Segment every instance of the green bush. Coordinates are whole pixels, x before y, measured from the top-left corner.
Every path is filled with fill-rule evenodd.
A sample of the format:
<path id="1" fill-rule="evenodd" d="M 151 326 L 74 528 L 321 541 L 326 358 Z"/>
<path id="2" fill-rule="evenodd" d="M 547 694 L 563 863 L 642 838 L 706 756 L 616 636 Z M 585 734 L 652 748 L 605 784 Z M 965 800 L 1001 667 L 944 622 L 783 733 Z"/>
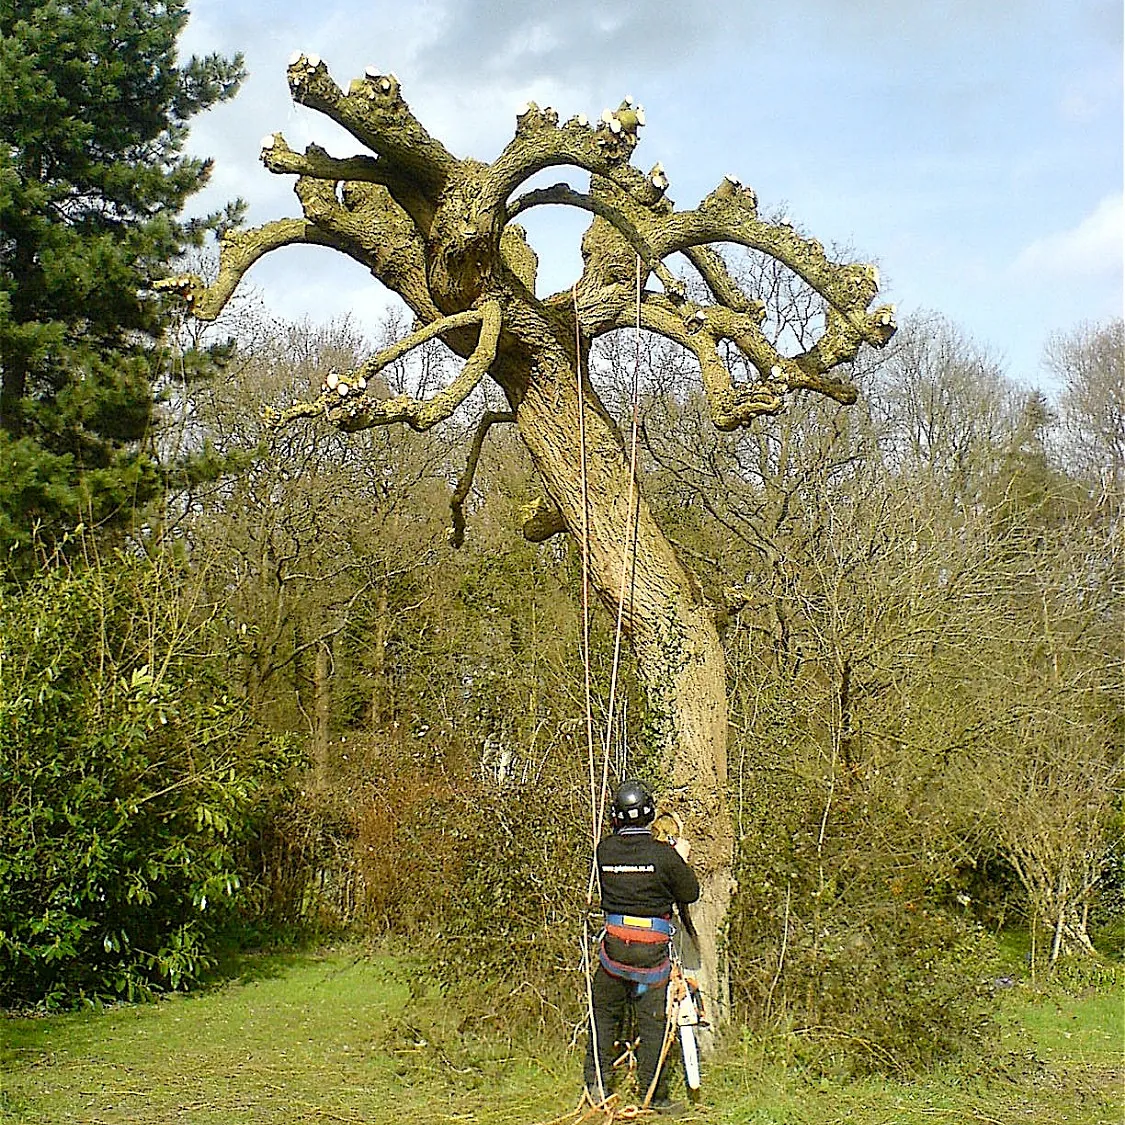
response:
<path id="1" fill-rule="evenodd" d="M 486 785 L 462 788 L 439 810 L 435 826 L 454 850 L 453 880 L 434 904 L 434 922 L 427 945 L 428 974 L 446 990 L 468 983 L 490 995 L 490 1001 L 474 1003 L 478 1019 L 503 1027 L 530 1022 L 556 1030 L 577 1019 L 585 995 L 581 973 L 582 921 L 590 863 L 588 812 L 575 797 L 575 789 L 557 781 L 545 780 L 523 791 L 500 791 Z"/>
<path id="2" fill-rule="evenodd" d="M 285 744 L 259 738 L 238 699 L 226 692 L 217 661 L 209 647 L 209 617 L 187 611 L 177 572 L 163 565 L 125 557 L 81 571 L 50 571 L 24 589 L 0 595 L 0 1006 L 69 1006 L 86 1000 L 143 998 L 154 990 L 186 988 L 212 964 L 216 943 L 244 896 L 239 850 L 257 828 L 266 794 L 279 786 L 293 754 Z"/>
<path id="3" fill-rule="evenodd" d="M 402 730 L 356 735 L 334 745 L 330 788 L 309 790 L 296 802 L 286 823 L 286 854 L 275 848 L 269 866 L 280 881 L 304 886 L 303 921 L 325 932 L 353 930 L 408 946 L 416 991 L 458 995 L 460 1032 L 571 1027 L 580 1017 L 585 992 L 581 971 L 583 918 L 591 858 L 588 801 L 580 756 L 565 742 L 552 750 L 537 776 L 498 783 L 480 770 L 479 752 L 465 747 L 453 731 L 434 728 L 424 739 Z"/>
<path id="4" fill-rule="evenodd" d="M 754 816 L 747 817 L 738 857 L 739 888 L 731 912 L 728 943 L 735 1003 L 750 1027 L 781 1032 L 789 1056 L 820 1073 L 909 1075 L 939 1060 L 986 1050 L 995 1036 L 993 981 L 1001 974 L 996 944 L 951 892 L 950 874 L 916 834 L 917 823 L 887 807 L 873 807 L 879 798 L 858 788 L 836 792 L 827 818 L 823 795 L 813 784 L 791 779 L 776 790 L 761 792 Z"/>

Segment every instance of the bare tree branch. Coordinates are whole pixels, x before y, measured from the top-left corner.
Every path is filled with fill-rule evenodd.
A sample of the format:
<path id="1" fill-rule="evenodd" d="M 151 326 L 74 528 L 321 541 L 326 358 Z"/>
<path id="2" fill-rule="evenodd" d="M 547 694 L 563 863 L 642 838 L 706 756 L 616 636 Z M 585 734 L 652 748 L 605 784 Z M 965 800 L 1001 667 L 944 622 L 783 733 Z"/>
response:
<path id="1" fill-rule="evenodd" d="M 737 312 L 746 313 L 757 313 L 760 321 L 765 311 L 761 301 L 749 298 L 731 276 L 727 266 L 720 254 L 709 246 L 695 246 L 685 250 L 685 255 L 697 270 L 715 298 L 720 304 Z"/>
<path id="2" fill-rule="evenodd" d="M 314 401 L 298 403 L 278 413 L 271 421 L 279 427 L 301 417 L 326 416 L 345 432 L 355 432 L 381 425 L 404 422 L 417 431 L 424 431 L 450 416 L 480 382 L 495 358 L 502 322 L 500 305 L 490 300 L 481 307 L 446 317 L 424 326 L 380 353 L 340 380 Z M 459 374 L 448 386 L 430 398 L 420 400 L 404 394 L 376 402 L 363 402 L 367 382 L 387 366 L 422 344 L 440 335 L 477 323 L 481 325 L 478 344 Z"/>
<path id="3" fill-rule="evenodd" d="M 527 192 L 508 205 L 507 214 L 509 220 L 532 207 L 549 204 L 571 206 L 588 211 L 605 220 L 617 230 L 641 259 L 646 271 L 655 274 L 669 293 L 678 293 L 682 287 L 681 283 L 653 253 L 646 240 L 627 215 L 606 199 L 590 194 L 580 193 L 563 182 L 548 187 Z"/>
<path id="4" fill-rule="evenodd" d="M 323 113 L 346 129 L 363 144 L 395 165 L 403 183 L 414 183 L 434 204 L 460 162 L 418 122 L 401 97 L 398 80 L 393 74 L 380 75 L 369 70 L 365 77 L 353 80 L 346 95 L 336 84 L 319 56 L 300 54 L 291 59 L 287 74 L 292 97 L 297 102 Z"/>
<path id="5" fill-rule="evenodd" d="M 472 440 L 464 469 L 450 499 L 451 516 L 450 541 L 454 549 L 463 546 L 466 523 L 464 512 L 464 503 L 471 489 L 485 440 L 493 425 L 504 423 L 515 423 L 516 415 L 512 412 L 485 411 L 479 420 Z"/>
<path id="6" fill-rule="evenodd" d="M 638 131 L 643 123 L 643 111 L 625 102 L 614 112 L 607 111 L 593 128 L 584 116 L 577 114 L 560 127 L 557 113 L 549 107 L 541 109 L 532 102 L 517 117 L 517 133 L 496 160 L 488 167 L 480 198 L 482 209 L 499 212 L 513 192 L 530 177 L 549 167 L 568 165 L 608 179 L 641 204 L 667 210 L 671 207 L 662 200 L 667 181 L 655 175 L 645 176 L 627 163 L 638 141 Z"/>
<path id="7" fill-rule="evenodd" d="M 177 293 L 183 298 L 193 316 L 200 320 L 209 321 L 216 319 L 249 268 L 263 255 L 282 246 L 300 244 L 329 246 L 347 252 L 347 247 L 306 219 L 287 218 L 274 221 L 257 228 L 229 232 L 221 239 L 219 272 L 215 282 L 208 287 L 197 275 L 186 274 L 163 279 L 156 283 L 156 289 Z"/>

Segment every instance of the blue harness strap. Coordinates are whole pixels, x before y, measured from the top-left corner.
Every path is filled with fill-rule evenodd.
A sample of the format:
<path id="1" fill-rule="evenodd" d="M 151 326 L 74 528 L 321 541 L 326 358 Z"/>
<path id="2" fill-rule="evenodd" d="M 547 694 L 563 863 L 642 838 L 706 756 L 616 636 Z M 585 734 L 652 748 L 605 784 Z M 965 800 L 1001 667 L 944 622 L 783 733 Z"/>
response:
<path id="1" fill-rule="evenodd" d="M 643 917 L 620 914 L 606 914 L 606 925 L 628 930 L 655 932 L 669 937 L 674 933 L 674 928 L 670 920 L 660 917 Z"/>

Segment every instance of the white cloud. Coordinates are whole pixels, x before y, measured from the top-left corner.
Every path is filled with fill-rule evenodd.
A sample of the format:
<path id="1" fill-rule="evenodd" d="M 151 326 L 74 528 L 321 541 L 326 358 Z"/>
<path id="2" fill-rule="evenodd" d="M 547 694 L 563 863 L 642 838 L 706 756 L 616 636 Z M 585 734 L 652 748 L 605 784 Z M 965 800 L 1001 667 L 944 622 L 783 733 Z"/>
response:
<path id="1" fill-rule="evenodd" d="M 1045 281 L 1064 282 L 1106 277 L 1120 277 L 1122 270 L 1122 246 L 1125 235 L 1125 203 L 1121 194 L 1104 197 L 1092 212 L 1073 228 L 1050 234 L 1035 240 L 1023 249 L 1013 263 L 1013 271 L 1018 277 L 1026 279 L 1034 278 L 1041 283 Z"/>
<path id="2" fill-rule="evenodd" d="M 235 194 L 250 201 L 249 224 L 300 213 L 289 176 L 270 175 L 258 160 L 260 137 L 279 129 L 296 150 L 313 140 L 342 157 L 362 147 L 325 117 L 291 103 L 285 61 L 295 48 L 320 54 L 341 86 L 370 65 L 399 74 L 405 96 L 421 122 L 454 153 L 490 160 L 514 133 L 516 107 L 528 100 L 591 117 L 629 92 L 647 105 L 649 122 L 635 164 L 666 163 L 678 204 L 690 207 L 728 169 L 749 179 L 770 209 L 783 201 L 819 237 L 883 259 L 902 305 L 940 308 L 1007 354 L 1019 372 L 1034 371 L 1043 332 L 1120 310 L 1122 273 L 1120 0 L 946 0 L 791 0 L 787 5 L 744 0 L 567 0 L 414 0 L 396 5 L 344 0 L 323 4 L 278 0 L 266 14 L 260 0 L 193 0 L 183 53 L 245 50 L 250 75 L 239 97 L 192 122 L 189 151 L 217 158 L 212 188 L 192 201 L 194 213 L 219 206 Z M 346 259 L 342 281 L 332 271 L 339 254 L 292 248 L 257 265 L 248 281 L 285 315 L 368 317 L 386 294 Z M 541 253 L 541 291 L 567 286 L 581 265 L 577 249 L 586 214 L 546 208 L 527 215 L 533 243 Z"/>

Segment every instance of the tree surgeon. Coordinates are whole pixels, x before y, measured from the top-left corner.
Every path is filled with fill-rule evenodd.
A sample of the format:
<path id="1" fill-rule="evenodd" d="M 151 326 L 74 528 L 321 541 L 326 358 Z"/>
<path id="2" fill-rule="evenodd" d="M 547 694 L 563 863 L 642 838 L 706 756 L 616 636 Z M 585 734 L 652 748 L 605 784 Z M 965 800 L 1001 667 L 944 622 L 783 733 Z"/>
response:
<path id="1" fill-rule="evenodd" d="M 677 907 L 684 925 L 690 925 L 687 909 L 701 894 L 698 879 L 686 862 L 686 840 L 673 844 L 655 839 L 650 828 L 656 814 L 654 798 L 643 783 L 629 779 L 618 788 L 611 806 L 612 834 L 599 843 L 596 852 L 598 880 L 606 923 L 598 947 L 599 964 L 591 982 L 591 1026 L 584 1071 L 587 1095 L 596 1106 L 606 1099 L 616 1051 L 615 1044 L 628 1005 L 633 1009 L 638 1040 L 636 1048 L 638 1090 L 643 1103 L 660 1109 L 668 1104 L 666 1075 L 658 1073 L 665 1034 L 667 990 L 671 968 L 669 947 L 673 931 L 672 908 Z"/>
<path id="2" fill-rule="evenodd" d="M 304 215 L 225 235 L 213 285 L 190 275 L 167 280 L 202 320 L 215 318 L 255 260 L 287 244 L 319 245 L 350 255 L 405 301 L 417 323 L 410 335 L 280 416 L 279 421 L 324 416 L 347 432 L 401 421 L 421 432 L 453 414 L 487 375 L 502 389 L 510 409 L 483 414 L 454 503 L 454 542 L 464 533 L 463 510 L 480 445 L 494 424 L 515 424 L 530 453 L 545 495 L 522 529 L 533 542 L 566 531 L 580 539 L 598 595 L 621 614 L 648 698 L 650 736 L 661 757 L 662 786 L 694 843 L 703 894 L 694 911 L 703 946 L 702 982 L 721 1020 L 724 992 L 716 939 L 732 893 L 733 831 L 726 799 L 727 717 L 723 649 L 699 584 L 674 553 L 643 498 L 618 429 L 589 380 L 588 355 L 597 338 L 637 324 L 690 352 L 697 361 L 715 425 L 728 432 L 782 410 L 789 393 L 807 391 L 854 403 L 856 388 L 830 372 L 854 359 L 863 343 L 882 347 L 895 330 L 891 306 L 870 309 L 879 285 L 874 267 L 831 262 L 819 243 L 759 216 L 754 192 L 728 176 L 694 209 L 678 210 L 666 195 L 668 180 L 659 164 L 645 174 L 629 164 L 645 116 L 629 98 L 594 123 L 530 104 L 518 112 L 514 137 L 491 164 L 456 157 L 426 131 L 407 106 L 395 76 L 371 70 L 342 91 L 318 57 L 299 53 L 287 68 L 292 98 L 343 126 L 368 152 L 341 159 L 312 144 L 299 154 L 276 132 L 262 140 L 261 158 L 270 172 L 292 175 Z M 713 244 L 733 243 L 772 256 L 795 273 L 824 300 L 824 326 L 816 344 L 797 355 L 782 354 L 764 331 L 765 304 L 740 288 Z M 537 258 L 516 218 L 545 204 L 571 206 L 593 215 L 582 241 L 583 271 L 573 288 L 542 298 L 535 294 Z M 466 361 L 459 374 L 430 398 L 378 397 L 374 375 L 410 350 L 436 337 Z M 528 178 L 557 165 L 590 174 L 588 192 L 567 184 L 521 191 Z M 691 264 L 704 299 L 695 298 L 665 263 L 678 254 Z M 735 380 L 726 360 L 735 355 L 749 376 Z"/>

